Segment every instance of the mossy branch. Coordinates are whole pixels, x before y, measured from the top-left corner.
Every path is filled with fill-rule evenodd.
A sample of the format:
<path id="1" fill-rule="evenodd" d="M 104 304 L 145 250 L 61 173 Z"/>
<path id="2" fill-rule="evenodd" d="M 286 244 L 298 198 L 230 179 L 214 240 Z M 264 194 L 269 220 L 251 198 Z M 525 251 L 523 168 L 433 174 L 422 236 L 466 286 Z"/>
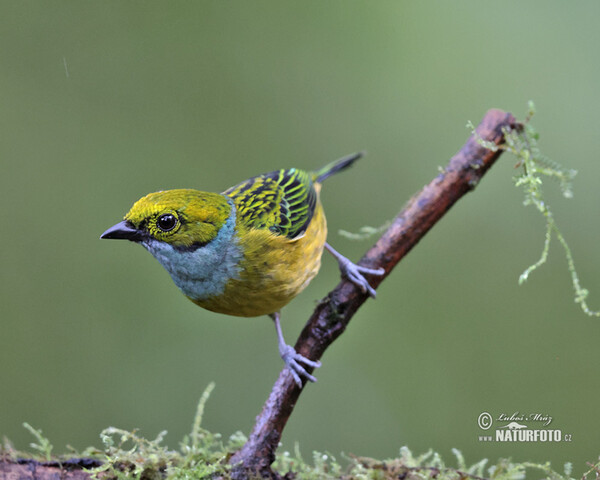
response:
<path id="1" fill-rule="evenodd" d="M 538 146 L 539 135 L 529 122 L 535 113 L 534 103 L 530 101 L 527 115 L 522 128 L 518 129 L 503 128 L 505 143 L 498 145 L 479 136 L 475 130 L 472 124 L 468 124 L 480 144 L 491 151 L 503 150 L 512 153 L 518 160 L 515 167 L 521 169 L 521 173 L 514 177 L 515 186 L 523 188 L 524 194 L 524 206 L 535 206 L 545 220 L 546 226 L 543 249 L 539 260 L 528 267 L 519 277 L 519 285 L 523 284 L 532 272 L 541 266 L 547 261 L 552 237 L 554 235 L 563 248 L 567 262 L 567 267 L 571 277 L 575 302 L 579 304 L 584 313 L 591 316 L 600 316 L 600 311 L 594 311 L 588 307 L 586 300 L 589 294 L 588 290 L 582 287 L 576 269 L 572 253 L 554 218 L 550 206 L 545 197 L 542 187 L 544 178 L 549 178 L 558 181 L 564 198 L 573 198 L 572 182 L 577 172 L 566 168 L 542 154 Z"/>
<path id="2" fill-rule="evenodd" d="M 454 204 L 459 199 L 474 188 L 503 151 L 497 147 L 505 143 L 506 133 L 523 128 L 510 113 L 495 109 L 487 112 L 476 131 L 442 171 L 416 195 L 408 203 L 375 244 L 360 261 L 359 265 L 371 268 L 382 267 L 385 271 L 384 276 L 371 278 L 370 283 L 375 289 L 398 263 Z M 275 451 L 280 441 L 282 432 L 302 390 L 297 386 L 288 370 L 284 369 L 280 374 L 246 443 L 229 461 L 234 467 L 232 473 L 235 478 L 245 479 L 252 475 L 259 475 L 263 477 L 276 476 L 269 467 L 275 458 Z M 295 347 L 296 351 L 309 359 L 318 360 L 324 352 L 346 328 L 353 315 L 367 299 L 367 295 L 363 293 L 350 281 L 343 281 L 321 301 L 301 333 Z M 496 147 L 492 150 L 481 144 L 480 139 Z"/>
<path id="3" fill-rule="evenodd" d="M 217 440 L 220 436 L 209 432 L 195 453 L 170 451 L 161 445 L 162 437 L 149 441 L 132 432 L 116 429 L 111 434 L 118 434 L 121 438 L 118 445 L 109 441 L 104 454 L 89 448 L 76 458 L 52 458 L 48 460 L 45 455 L 39 458 L 19 458 L 6 443 L 0 447 L 0 479 L 54 480 L 58 478 L 68 480 L 230 480 L 231 467 L 223 461 L 226 453 L 231 451 L 237 440 L 231 440 L 226 446 Z M 304 461 L 297 444 L 294 453 L 284 452 L 279 455 L 274 465 L 277 471 L 285 472 L 285 479 L 306 480 L 364 480 L 368 479 L 391 480 L 403 479 L 411 480 L 522 480 L 541 472 L 549 480 L 598 480 L 600 476 L 600 463 L 586 463 L 590 468 L 579 478 L 574 478 L 572 463 L 565 463 L 562 473 L 552 469 L 549 463 L 540 464 L 531 462 L 515 463 L 508 459 L 501 458 L 495 464 L 483 459 L 471 465 L 467 464 L 459 449 L 451 449 L 456 460 L 450 464 L 445 462 L 440 454 L 431 450 L 416 456 L 406 447 L 401 448 L 398 457 L 384 460 L 356 456 L 344 457 L 345 466 L 332 455 L 313 451 L 312 463 Z M 50 444 L 38 429 L 34 434 L 41 444 Z M 104 456 L 104 463 L 98 459 L 81 455 Z"/>

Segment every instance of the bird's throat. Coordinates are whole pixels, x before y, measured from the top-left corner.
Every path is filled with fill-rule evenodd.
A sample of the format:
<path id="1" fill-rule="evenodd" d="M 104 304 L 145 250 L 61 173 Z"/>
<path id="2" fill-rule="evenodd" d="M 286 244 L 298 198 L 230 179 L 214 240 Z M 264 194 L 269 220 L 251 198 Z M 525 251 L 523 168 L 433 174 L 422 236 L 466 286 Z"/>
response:
<path id="1" fill-rule="evenodd" d="M 215 238 L 207 244 L 195 249 L 179 249 L 165 242 L 161 242 L 153 239 L 142 243 L 147 250 L 153 255 L 170 274 L 174 282 L 184 294 L 192 300 L 199 301 L 208 299 L 222 294 L 228 281 L 233 278 L 239 278 L 240 269 L 239 264 L 242 257 L 242 253 L 235 234 L 236 218 L 236 210 L 232 201 L 228 200 L 231 207 L 231 213 Z"/>

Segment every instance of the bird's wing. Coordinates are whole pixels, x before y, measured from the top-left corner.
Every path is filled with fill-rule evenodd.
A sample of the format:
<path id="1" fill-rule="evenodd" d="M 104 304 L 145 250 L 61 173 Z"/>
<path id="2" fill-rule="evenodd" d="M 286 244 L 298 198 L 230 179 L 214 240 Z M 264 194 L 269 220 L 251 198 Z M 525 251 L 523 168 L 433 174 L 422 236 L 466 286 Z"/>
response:
<path id="1" fill-rule="evenodd" d="M 312 174 L 294 168 L 286 170 L 280 170 L 257 176 L 229 189 L 222 193 L 232 198 L 236 206 L 241 221 L 250 228 L 267 229 L 278 235 L 283 235 L 291 239 L 301 236 L 307 229 L 314 212 L 317 201 L 317 193 L 312 181 Z"/>

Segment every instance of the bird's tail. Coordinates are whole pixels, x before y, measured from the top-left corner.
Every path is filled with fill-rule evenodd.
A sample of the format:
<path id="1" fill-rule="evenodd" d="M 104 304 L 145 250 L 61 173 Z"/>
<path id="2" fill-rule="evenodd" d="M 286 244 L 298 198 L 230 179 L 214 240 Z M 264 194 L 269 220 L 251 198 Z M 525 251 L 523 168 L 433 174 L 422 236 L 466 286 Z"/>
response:
<path id="1" fill-rule="evenodd" d="M 359 152 L 347 156 L 337 160 L 325 166 L 317 171 L 313 173 L 313 181 L 317 183 L 321 183 L 327 178 L 332 175 L 349 167 L 357 160 L 361 158 L 366 152 Z"/>

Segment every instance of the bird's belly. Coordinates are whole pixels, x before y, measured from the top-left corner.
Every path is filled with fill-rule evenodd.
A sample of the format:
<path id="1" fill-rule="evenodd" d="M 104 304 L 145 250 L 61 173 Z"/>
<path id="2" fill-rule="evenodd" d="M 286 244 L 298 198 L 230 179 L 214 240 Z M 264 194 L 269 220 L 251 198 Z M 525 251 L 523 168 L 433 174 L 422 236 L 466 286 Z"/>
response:
<path id="1" fill-rule="evenodd" d="M 266 230 L 255 230 L 243 236 L 239 243 L 245 256 L 240 264 L 240 273 L 239 278 L 230 279 L 221 295 L 205 299 L 192 301 L 202 307 L 215 312 L 238 316 L 251 317 L 273 313 L 280 310 L 305 288 L 319 271 L 323 249 L 327 233 L 325 218 L 319 206 L 304 236 L 294 240 L 274 235 Z"/>

